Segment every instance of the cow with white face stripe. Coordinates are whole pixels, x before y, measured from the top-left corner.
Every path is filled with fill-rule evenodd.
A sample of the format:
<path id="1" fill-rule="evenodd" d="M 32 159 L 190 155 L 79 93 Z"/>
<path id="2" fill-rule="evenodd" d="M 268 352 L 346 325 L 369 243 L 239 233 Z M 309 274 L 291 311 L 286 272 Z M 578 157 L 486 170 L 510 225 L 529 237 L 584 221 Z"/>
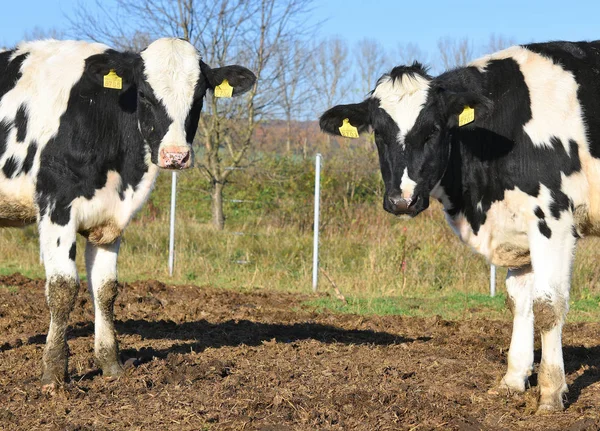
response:
<path id="1" fill-rule="evenodd" d="M 22 43 L 14 49 L 0 53 L 0 227 L 23 226 L 37 221 L 47 280 L 46 292 L 51 318 L 43 359 L 42 385 L 50 391 L 67 378 L 67 357 L 66 330 L 69 316 L 74 304 L 79 283 L 75 261 L 77 232 L 88 238 L 85 255 L 89 289 L 94 301 L 95 323 L 95 359 L 106 377 L 122 373 L 113 320 L 113 306 L 117 293 L 117 257 L 121 236 L 126 226 L 148 197 L 160 168 L 183 169 L 190 167 L 193 161 L 192 145 L 206 91 L 224 84 L 235 96 L 254 86 L 256 76 L 240 65 L 212 69 L 202 61 L 197 50 L 188 41 L 172 38 L 156 40 L 140 53 L 114 51 L 105 45 L 74 41 L 41 41 Z"/>
<path id="2" fill-rule="evenodd" d="M 357 132 L 374 130 L 386 192 L 383 207 L 393 214 L 415 216 L 428 207 L 430 195 L 442 203 L 449 224 L 460 238 L 492 263 L 509 268 L 506 284 L 509 304 L 514 316 L 513 331 L 508 358 L 508 370 L 501 382 L 501 389 L 523 392 L 533 368 L 534 325 L 538 326 L 542 341 L 542 357 L 538 377 L 540 388 L 539 413 L 562 409 L 566 386 L 562 353 L 562 329 L 568 308 L 571 273 L 577 240 L 587 235 L 600 236 L 600 42 L 552 42 L 512 47 L 432 78 L 420 64 L 398 67 L 380 79 L 374 91 L 361 104 L 336 106 L 322 115 L 320 125 L 325 132 L 340 135 L 350 126 Z"/>

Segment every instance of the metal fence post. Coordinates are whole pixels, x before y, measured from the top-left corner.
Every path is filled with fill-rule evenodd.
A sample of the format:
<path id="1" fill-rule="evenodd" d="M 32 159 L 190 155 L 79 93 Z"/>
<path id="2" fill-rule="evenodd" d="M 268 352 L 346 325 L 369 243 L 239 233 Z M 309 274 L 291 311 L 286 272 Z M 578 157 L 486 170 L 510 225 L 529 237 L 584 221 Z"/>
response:
<path id="1" fill-rule="evenodd" d="M 312 286 L 314 293 L 317 289 L 318 275 L 318 262 L 319 240 L 319 227 L 320 205 L 320 179 L 321 161 L 322 157 L 320 153 L 317 152 L 315 166 L 315 187 L 314 210 L 314 227 L 313 250 L 313 263 Z"/>
<path id="2" fill-rule="evenodd" d="M 175 223 L 176 195 L 177 177 L 177 173 L 173 170 L 172 175 L 171 200 L 170 215 L 169 257 L 168 266 L 169 264 L 169 275 L 172 276 L 174 268 L 174 257 Z"/>
<path id="3" fill-rule="evenodd" d="M 494 298 L 496 291 L 496 267 L 493 263 L 490 268 L 490 296 Z"/>

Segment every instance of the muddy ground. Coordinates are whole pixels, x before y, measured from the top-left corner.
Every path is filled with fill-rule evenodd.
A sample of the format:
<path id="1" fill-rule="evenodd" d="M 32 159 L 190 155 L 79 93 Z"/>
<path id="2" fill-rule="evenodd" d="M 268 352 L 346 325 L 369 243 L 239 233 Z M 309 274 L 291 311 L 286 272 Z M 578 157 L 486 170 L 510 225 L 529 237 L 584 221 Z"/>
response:
<path id="1" fill-rule="evenodd" d="M 80 290 L 69 333 L 71 382 L 53 396 L 42 395 L 39 386 L 42 350 L 49 318 L 44 299 L 43 282 L 16 275 L 0 278 L 0 285 L 13 287 L 0 289 L 0 429 L 13 430 L 334 430 L 513 430 L 600 430 L 600 323 L 571 324 L 565 328 L 564 351 L 569 389 L 566 411 L 543 417 L 534 415 L 536 404 L 535 374 L 532 388 L 524 395 L 493 395 L 488 393 L 504 373 L 511 326 L 509 321 L 470 320 L 462 322 L 415 318 L 320 314 L 302 305 L 308 296 L 258 291 L 245 293 L 193 286 L 168 286 L 156 281 L 124 283 L 115 309 L 123 359 L 135 358 L 135 364 L 117 381 L 106 381 L 94 366 L 92 309 L 87 292 Z"/>

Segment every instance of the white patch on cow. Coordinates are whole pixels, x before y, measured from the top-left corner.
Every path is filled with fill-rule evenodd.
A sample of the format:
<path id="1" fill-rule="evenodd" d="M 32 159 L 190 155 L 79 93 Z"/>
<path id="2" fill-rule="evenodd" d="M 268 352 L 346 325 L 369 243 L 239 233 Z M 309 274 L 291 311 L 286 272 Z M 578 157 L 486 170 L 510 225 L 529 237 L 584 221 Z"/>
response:
<path id="1" fill-rule="evenodd" d="M 151 164 L 140 182 L 135 189 L 130 185 L 123 192 L 125 198 L 121 199 L 118 192 L 122 182 L 120 175 L 114 171 L 108 171 L 106 183 L 103 188 L 96 190 L 94 196 L 90 199 L 79 197 L 74 199 L 71 206 L 76 225 L 78 231 L 84 231 L 99 226 L 110 224 L 122 231 L 145 202 L 153 188 L 159 170 L 157 166 Z"/>
<path id="2" fill-rule="evenodd" d="M 569 141 L 573 140 L 580 145 L 587 144 L 583 114 L 577 95 L 578 85 L 572 73 L 564 69 L 549 58 L 531 51 L 523 47 L 515 46 L 475 61 L 469 64 L 484 71 L 487 64 L 492 60 L 511 58 L 517 62 L 522 73 L 529 92 L 532 116 L 531 120 L 523 126 L 525 131 L 531 139 L 534 145 L 541 147 L 552 147 L 551 138 L 559 138 L 567 153 L 570 151 Z"/>
<path id="3" fill-rule="evenodd" d="M 436 199 L 441 202 L 445 210 L 452 210 L 453 206 L 446 192 L 439 182 L 433 187 L 431 193 L 430 191 L 430 196 Z"/>
<path id="4" fill-rule="evenodd" d="M 502 260 L 506 254 L 503 250 L 509 247 L 514 250 L 529 250 L 528 235 L 529 224 L 533 215 L 533 210 L 537 204 L 537 199 L 517 189 L 506 191 L 504 200 L 493 202 L 486 214 L 486 221 L 475 234 L 470 223 L 462 213 L 452 217 L 446 213 L 447 221 L 457 235 L 477 252 L 483 255 L 491 262 L 503 266 L 522 266 L 518 264 L 511 264 Z"/>
<path id="5" fill-rule="evenodd" d="M 506 287 L 512 307 L 513 317 L 513 328 L 508 357 L 508 364 L 507 371 L 500 385 L 514 392 L 523 392 L 526 388 L 526 381 L 533 371 L 534 351 L 534 318 L 532 306 L 533 296 L 534 276 L 530 266 L 520 269 L 512 269 L 508 271 L 506 279 Z"/>
<path id="6" fill-rule="evenodd" d="M 69 258 L 69 253 L 73 244 L 76 239 L 76 233 L 72 217 L 69 221 L 67 225 L 63 226 L 53 223 L 50 219 L 49 215 L 45 214 L 39 222 L 38 230 L 39 230 L 40 249 L 44 257 L 44 263 L 47 280 L 55 276 L 63 276 L 71 279 L 78 280 L 78 274 L 76 268 L 75 262 Z"/>
<path id="7" fill-rule="evenodd" d="M 161 144 L 161 148 L 168 145 L 187 147 L 185 127 L 185 121 L 192 106 L 195 89 L 200 75 L 200 56 L 197 50 L 188 42 L 175 38 L 162 38 L 149 45 L 141 54 L 144 64 L 146 79 L 152 88 L 157 99 L 163 103 L 169 116 L 173 121 Z"/>
<path id="8" fill-rule="evenodd" d="M 101 304 L 99 304 L 99 298 L 101 297 L 102 289 L 106 287 L 106 283 L 116 282 L 117 278 L 117 262 L 119 247 L 119 240 L 114 243 L 106 246 L 99 247 L 87 242 L 85 254 L 86 268 L 88 276 L 88 288 L 92 297 L 94 307 L 95 329 L 95 351 L 97 356 L 102 351 L 111 350 L 116 348 L 116 341 L 112 323 L 102 311 Z"/>
<path id="9" fill-rule="evenodd" d="M 417 184 L 416 182 L 409 177 L 408 172 L 408 168 L 405 168 L 403 174 L 401 178 L 400 189 L 402 192 L 402 197 L 406 200 L 410 200 L 414 194 L 414 190 Z"/>
<path id="10" fill-rule="evenodd" d="M 386 111 L 399 127 L 398 141 L 403 149 L 405 144 L 404 139 L 406 135 L 414 125 L 427 99 L 430 81 L 422 76 L 406 74 L 395 80 L 388 76 L 384 77 L 376 87 L 371 97 L 379 99 L 381 108 Z"/>

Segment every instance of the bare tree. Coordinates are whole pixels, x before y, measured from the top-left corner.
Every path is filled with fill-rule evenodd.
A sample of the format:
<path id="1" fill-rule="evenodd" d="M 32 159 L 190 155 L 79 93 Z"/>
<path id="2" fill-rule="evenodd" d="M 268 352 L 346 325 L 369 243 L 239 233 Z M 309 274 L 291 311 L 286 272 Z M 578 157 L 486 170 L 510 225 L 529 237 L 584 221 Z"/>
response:
<path id="1" fill-rule="evenodd" d="M 438 39 L 438 53 L 441 66 L 444 70 L 464 66 L 473 58 L 474 52 L 472 42 L 467 37 L 460 39 L 453 39 L 449 37 Z"/>
<path id="2" fill-rule="evenodd" d="M 56 40 L 64 39 L 65 33 L 62 31 L 55 28 L 50 28 L 46 29 L 38 26 L 35 26 L 33 29 L 29 30 L 24 33 L 23 40 L 32 41 L 30 40 L 53 39 L 58 39 Z"/>
<path id="3" fill-rule="evenodd" d="M 345 40 L 338 38 L 332 38 L 323 41 L 316 46 L 311 64 L 311 76 L 313 80 L 313 86 L 316 90 L 317 102 L 317 110 L 319 113 L 339 102 L 349 93 L 350 87 L 350 69 L 351 64 L 348 52 L 348 47 Z"/>
<path id="4" fill-rule="evenodd" d="M 366 38 L 358 42 L 357 47 L 357 63 L 360 75 L 361 95 L 363 96 L 374 88 L 376 81 L 388 67 L 385 50 L 381 43 L 373 39 Z"/>
<path id="5" fill-rule="evenodd" d="M 482 47 L 482 54 L 488 54 L 492 53 L 508 48 L 516 43 L 514 39 L 502 35 L 498 35 L 494 33 L 492 33 L 489 38 L 488 44 Z"/>
<path id="6" fill-rule="evenodd" d="M 406 44 L 399 44 L 396 51 L 391 59 L 394 66 L 399 65 L 412 64 L 415 60 L 425 65 L 429 60 L 429 55 L 424 51 L 417 45 L 413 43 Z"/>
<path id="7" fill-rule="evenodd" d="M 114 8 L 109 10 L 101 0 L 97 0 L 94 8 L 81 4 L 71 19 L 72 28 L 75 33 L 91 39 L 107 42 L 117 48 L 139 48 L 140 43 L 163 36 L 176 36 L 188 40 L 198 48 L 205 62 L 214 67 L 232 63 L 239 63 L 251 69 L 258 78 L 256 84 L 244 97 L 223 102 L 220 98 L 207 98 L 205 105 L 206 109 L 200 120 L 197 139 L 204 150 L 197 152 L 204 157 L 199 166 L 212 185 L 212 206 L 213 224 L 218 229 L 224 229 L 223 190 L 230 175 L 240 166 L 252 144 L 254 130 L 259 122 L 276 110 L 277 95 L 274 89 L 283 64 L 277 61 L 277 54 L 281 42 L 300 36 L 313 0 L 116 0 Z"/>
<path id="8" fill-rule="evenodd" d="M 292 135 L 298 136 L 298 129 L 293 127 L 295 120 L 301 117 L 310 101 L 314 99 L 314 93 L 310 87 L 307 66 L 310 60 L 311 52 L 307 44 L 303 41 L 296 39 L 282 41 L 277 54 L 278 68 L 280 72 L 277 81 L 278 104 L 281 110 L 286 123 L 286 152 L 291 153 Z"/>

